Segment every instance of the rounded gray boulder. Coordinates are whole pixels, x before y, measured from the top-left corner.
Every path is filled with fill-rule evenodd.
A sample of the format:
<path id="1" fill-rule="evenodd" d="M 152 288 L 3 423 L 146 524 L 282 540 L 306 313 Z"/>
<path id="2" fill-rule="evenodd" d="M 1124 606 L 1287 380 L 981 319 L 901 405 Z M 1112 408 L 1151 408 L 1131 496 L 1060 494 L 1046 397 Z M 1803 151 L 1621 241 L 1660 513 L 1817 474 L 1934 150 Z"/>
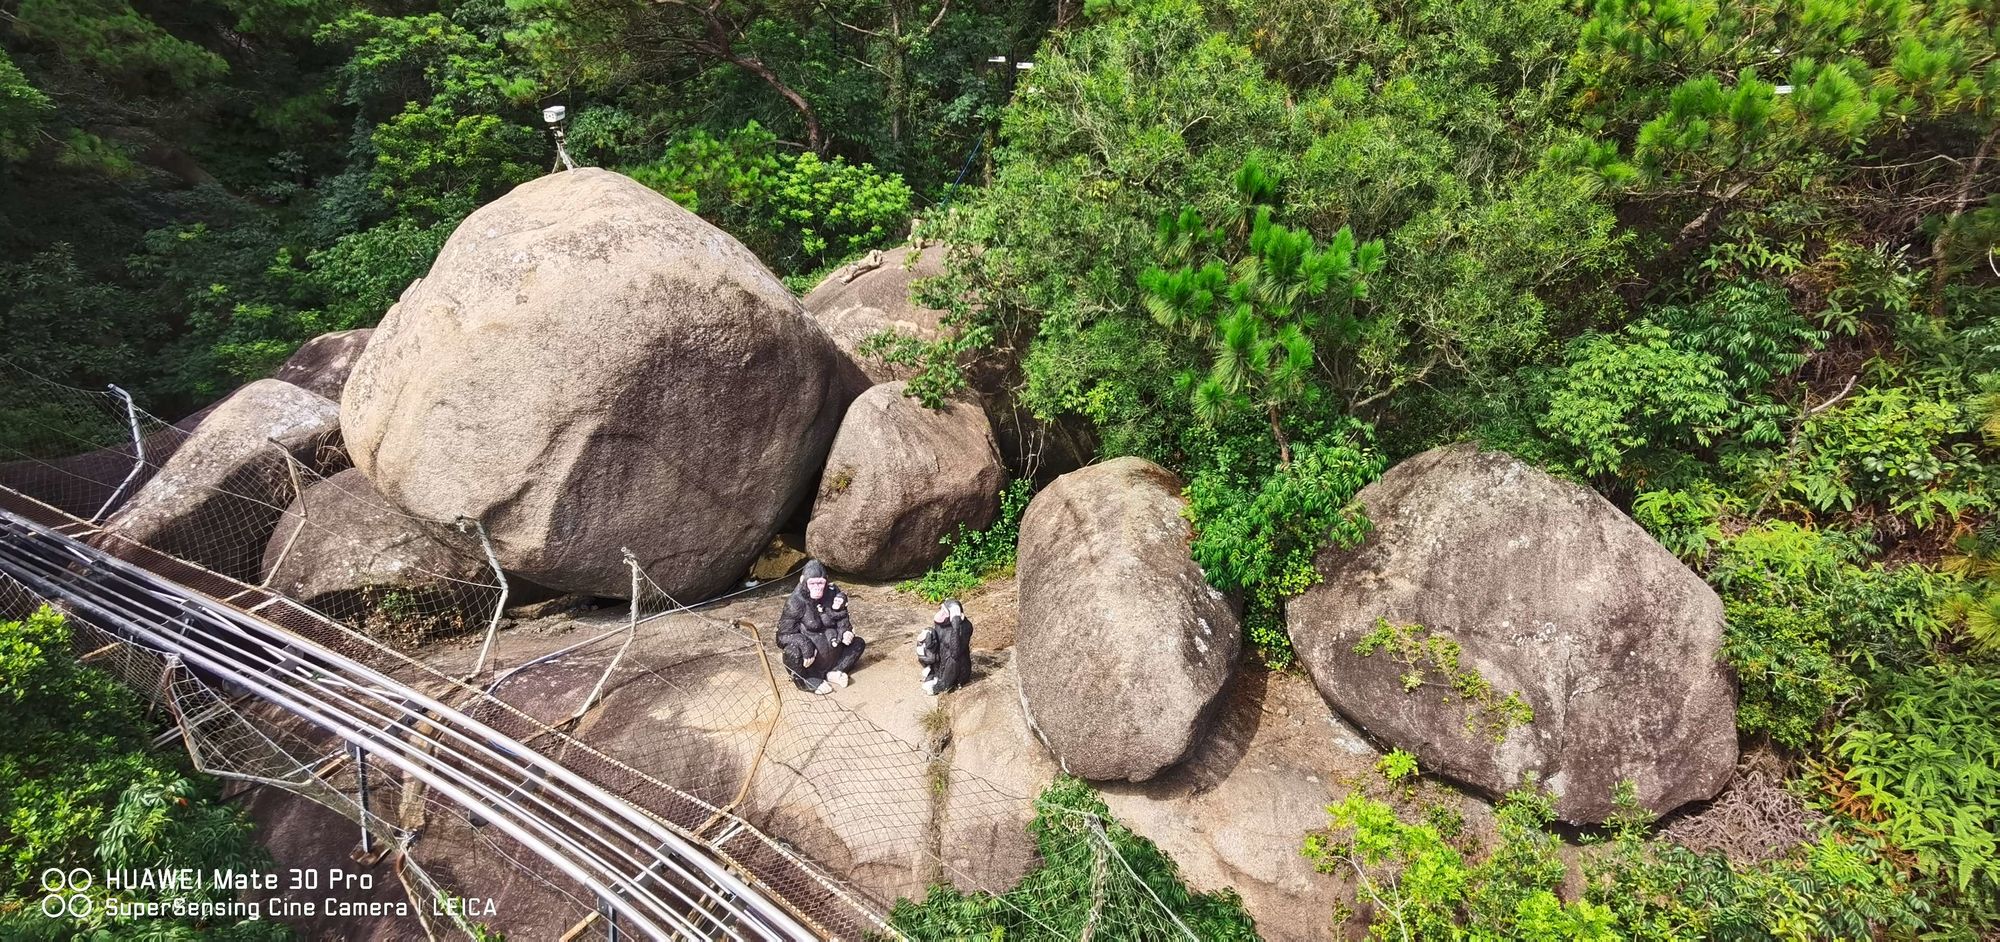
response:
<path id="1" fill-rule="evenodd" d="M 987 526 L 996 514 L 1005 475 L 988 418 L 977 406 L 955 401 L 933 411 L 905 395 L 905 383 L 894 382 L 873 386 L 851 404 L 835 438 L 806 533 L 806 552 L 835 570 L 871 579 L 885 580 L 917 575 L 942 560 L 949 548 L 939 542 L 964 526 L 975 530 Z"/>
<path id="2" fill-rule="evenodd" d="M 944 274 L 945 245 L 919 249 L 902 246 L 872 253 L 831 273 L 803 299 L 804 308 L 815 318 L 844 353 L 854 361 L 872 384 L 910 378 L 912 368 L 895 366 L 859 352 L 869 337 L 887 331 L 929 342 L 939 337 L 944 311 L 923 306 L 910 297 L 916 281 Z"/>
<path id="3" fill-rule="evenodd" d="M 321 334 L 307 341 L 278 369 L 273 378 L 295 385 L 337 402 L 341 399 L 346 381 L 374 332 L 371 327 Z"/>
<path id="4" fill-rule="evenodd" d="M 318 447 L 338 440 L 338 406 L 323 397 L 272 378 L 248 383 L 215 407 L 159 469 L 106 523 L 107 531 L 235 578 L 255 582 L 263 549 L 284 504 L 293 496 L 287 453 L 307 461 Z M 104 546 L 117 553 L 119 542 L 110 539 Z"/>
<path id="5" fill-rule="evenodd" d="M 393 593 L 412 605 L 425 608 L 458 607 L 476 597 L 490 605 L 492 594 L 483 589 L 496 578 L 485 562 L 462 554 L 435 538 L 430 527 L 391 508 L 358 470 L 350 468 L 312 484 L 289 506 L 266 547 L 261 568 L 270 589 L 339 617 Z"/>
<path id="6" fill-rule="evenodd" d="M 1183 515 L 1182 484 L 1169 472 L 1141 458 L 1120 458 L 1063 475 L 1033 499 L 1022 520 L 1017 564 L 1020 613 L 1015 652 L 1024 704 L 1033 726 L 1069 772 L 1087 779 L 1144 781 L 1181 760 L 1201 736 L 1233 672 L 1240 648 L 1239 614 L 1231 598 L 1213 588 L 1189 554 L 1190 525 Z"/>
<path id="7" fill-rule="evenodd" d="M 738 241 L 635 181 L 608 171 L 582 168 L 526 183 L 466 218 L 446 243 L 432 269 L 386 316 L 350 376 L 342 402 L 343 425 L 355 464 L 388 500 L 414 516 L 446 523 L 463 516 L 484 521 L 504 568 L 551 589 L 623 597 L 630 587 L 620 548 L 629 547 L 659 586 L 690 601 L 716 592 L 737 579 L 805 495 L 860 378 L 782 284 Z"/>
<path id="8" fill-rule="evenodd" d="M 1719 657 L 1724 625 L 1722 606 L 1714 591 L 1628 517 L 1592 490 L 1557 479 L 1503 453 L 1458 444 L 1410 457 L 1359 493 L 1374 530 L 1355 550 L 1325 549 L 1315 562 L 1324 581 L 1287 604 L 1287 625 L 1296 651 L 1328 703 L 1375 737 L 1415 754 L 1422 766 L 1496 797 L 1525 783 L 1531 774 L 1557 796 L 1557 813 L 1568 822 L 1606 821 L 1618 783 L 1631 780 L 1642 805 L 1658 813 L 1717 794 L 1735 766 L 1737 750 L 1734 683 Z M 1461 674 L 1491 685 L 1486 696 L 1463 696 L 1450 685 Z M 1524 725 L 1507 720 L 1506 695 L 1515 694 L 1533 713 Z M 1456 645 L 1457 665 L 1440 655 Z"/>

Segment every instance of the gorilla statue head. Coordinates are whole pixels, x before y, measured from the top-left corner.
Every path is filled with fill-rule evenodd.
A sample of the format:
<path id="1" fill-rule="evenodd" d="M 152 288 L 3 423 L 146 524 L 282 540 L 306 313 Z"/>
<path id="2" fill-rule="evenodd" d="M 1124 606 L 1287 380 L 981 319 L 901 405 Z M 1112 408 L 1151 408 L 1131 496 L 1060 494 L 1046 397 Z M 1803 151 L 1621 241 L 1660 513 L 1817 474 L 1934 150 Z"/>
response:
<path id="1" fill-rule="evenodd" d="M 804 588 L 811 599 L 818 600 L 824 596 L 829 581 L 825 567 L 817 560 L 809 560 L 803 569 L 800 579 L 800 586 Z"/>

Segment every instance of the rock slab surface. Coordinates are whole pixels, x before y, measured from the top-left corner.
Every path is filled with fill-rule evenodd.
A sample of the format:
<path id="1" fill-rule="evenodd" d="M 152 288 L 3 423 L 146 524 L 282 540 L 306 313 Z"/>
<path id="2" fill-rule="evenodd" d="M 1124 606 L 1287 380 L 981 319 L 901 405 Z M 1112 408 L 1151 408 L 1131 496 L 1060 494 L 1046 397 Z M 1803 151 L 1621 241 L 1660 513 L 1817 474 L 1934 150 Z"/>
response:
<path id="1" fill-rule="evenodd" d="M 290 505 L 265 550 L 262 567 L 270 587 L 294 599 L 330 612 L 341 609 L 344 600 L 394 590 L 421 599 L 450 599 L 464 583 L 489 584 L 495 578 L 485 564 L 461 554 L 435 538 L 423 524 L 390 508 L 358 470 L 348 469 L 311 485 Z"/>
<path id="2" fill-rule="evenodd" d="M 1504 453 L 1457 445 L 1424 452 L 1397 465 L 1359 494 L 1375 529 L 1363 545 L 1352 550 L 1327 549 L 1315 561 L 1324 581 L 1287 605 L 1287 622 L 1294 645 L 1328 703 L 1373 735 L 1417 755 L 1422 766 L 1497 797 L 1533 775 L 1558 795 L 1557 814 L 1574 823 L 1601 823 L 1613 810 L 1613 790 L 1623 779 L 1634 782 L 1641 803 L 1659 813 L 1718 793 L 1737 757 L 1734 684 L 1719 659 L 1724 623 L 1721 603 L 1709 586 L 1614 506 L 1590 489 L 1556 479 Z M 1356 651 L 1382 623 L 1417 627 L 1459 645 L 1459 669 L 1476 672 L 1501 695 L 1516 691 L 1533 711 L 1533 721 L 1499 736 L 1473 703 L 1432 685 L 1406 692 L 1402 677 L 1415 671 L 1428 682 L 1445 680 L 1436 662 L 1424 656 L 1413 666 L 1391 650 Z"/>
<path id="3" fill-rule="evenodd" d="M 865 373 L 872 384 L 911 377 L 912 368 L 891 365 L 859 351 L 869 337 L 885 330 L 927 341 L 938 339 L 944 311 L 925 307 L 910 298 L 911 288 L 918 280 L 943 275 L 946 246 L 931 246 L 921 250 L 903 246 L 871 255 L 835 271 L 804 297 L 804 306 L 839 346 Z"/>
<path id="4" fill-rule="evenodd" d="M 355 363 L 366 348 L 374 332 L 372 327 L 322 334 L 306 342 L 278 369 L 273 378 L 295 385 L 337 402 L 342 398 L 343 389 Z"/>

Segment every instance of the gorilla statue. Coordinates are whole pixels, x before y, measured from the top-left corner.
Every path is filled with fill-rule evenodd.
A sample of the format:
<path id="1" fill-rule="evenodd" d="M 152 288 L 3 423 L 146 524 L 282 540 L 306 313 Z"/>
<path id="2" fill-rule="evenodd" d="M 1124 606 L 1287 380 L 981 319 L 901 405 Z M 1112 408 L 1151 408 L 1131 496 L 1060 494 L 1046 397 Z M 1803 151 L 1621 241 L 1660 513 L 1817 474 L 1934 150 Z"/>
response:
<path id="1" fill-rule="evenodd" d="M 828 695 L 835 686 L 846 687 L 850 681 L 849 675 L 859 664 L 866 644 L 855 634 L 845 594 L 828 579 L 825 567 L 817 560 L 809 560 L 803 569 L 798 586 L 787 600 L 777 623 L 776 641 L 782 652 L 782 659 L 795 684 L 803 691 Z"/>
<path id="2" fill-rule="evenodd" d="M 946 600 L 933 617 L 933 625 L 921 632 L 916 644 L 918 661 L 923 666 L 924 688 L 927 693 L 935 695 L 955 690 L 970 682 L 972 673 L 970 641 L 974 626 L 963 612 L 961 604 L 955 600 Z"/>

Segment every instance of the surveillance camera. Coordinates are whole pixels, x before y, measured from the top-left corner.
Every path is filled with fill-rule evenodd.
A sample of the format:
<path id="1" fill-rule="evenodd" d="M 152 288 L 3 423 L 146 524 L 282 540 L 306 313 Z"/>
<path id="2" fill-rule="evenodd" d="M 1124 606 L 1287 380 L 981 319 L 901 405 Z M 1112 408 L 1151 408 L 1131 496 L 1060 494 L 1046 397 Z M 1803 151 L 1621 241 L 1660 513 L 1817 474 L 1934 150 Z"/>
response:
<path id="1" fill-rule="evenodd" d="M 542 110 L 543 121 L 552 126 L 562 123 L 567 117 L 567 108 L 562 105 L 553 105 Z"/>

